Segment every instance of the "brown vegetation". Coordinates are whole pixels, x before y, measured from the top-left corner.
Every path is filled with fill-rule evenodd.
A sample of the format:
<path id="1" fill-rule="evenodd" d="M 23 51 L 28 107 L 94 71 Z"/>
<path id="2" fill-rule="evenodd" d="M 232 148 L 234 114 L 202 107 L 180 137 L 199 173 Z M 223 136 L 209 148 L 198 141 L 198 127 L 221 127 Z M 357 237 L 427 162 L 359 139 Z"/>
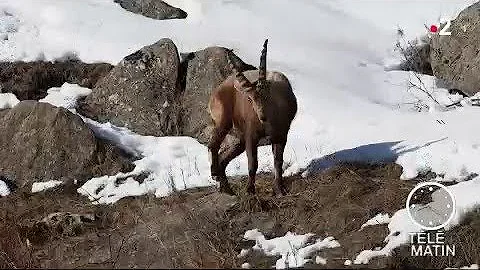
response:
<path id="1" fill-rule="evenodd" d="M 269 176 L 261 174 L 257 182 L 258 195 L 254 196 L 237 192 L 247 185 L 246 177 L 233 181 L 233 189 L 240 195 L 232 196 L 217 192 L 212 188 L 184 191 L 165 198 L 156 198 L 149 196 L 123 199 L 113 205 L 93 205 L 73 190 L 62 186 L 41 194 L 16 193 L 0 199 L 0 268 L 26 267 L 71 268 L 238 268 L 245 262 L 256 268 L 271 268 L 277 259 L 253 252 L 242 258 L 236 258 L 241 249 L 253 247 L 254 243 L 242 239 L 245 230 L 257 228 L 268 238 L 283 236 L 288 231 L 302 234 L 311 232 L 322 238 L 333 235 L 342 246 L 338 248 L 323 250 L 315 254 L 327 259 L 327 265 L 306 264 L 306 268 L 343 268 L 345 259 L 353 260 L 361 250 L 383 246 L 388 230 L 385 225 L 369 226 L 359 231 L 362 224 L 379 213 L 393 213 L 404 206 L 405 200 L 415 181 L 400 181 L 401 168 L 396 164 L 377 165 L 343 164 L 307 178 L 293 177 L 285 178 L 289 194 L 280 198 L 269 196 L 272 191 Z M 395 257 L 374 258 L 369 264 L 361 267 L 377 268 L 394 267 L 400 268 L 413 267 L 441 268 L 468 265 L 478 262 L 479 257 L 478 246 L 480 217 L 477 212 L 470 215 L 461 225 L 447 232 L 447 242 L 452 241 L 463 247 L 458 249 L 457 257 L 432 260 L 403 256 L 400 249 L 395 251 Z M 96 217 L 94 222 L 86 220 L 72 229 L 68 224 L 45 226 L 42 220 L 49 215 L 57 212 L 70 213 Z"/>

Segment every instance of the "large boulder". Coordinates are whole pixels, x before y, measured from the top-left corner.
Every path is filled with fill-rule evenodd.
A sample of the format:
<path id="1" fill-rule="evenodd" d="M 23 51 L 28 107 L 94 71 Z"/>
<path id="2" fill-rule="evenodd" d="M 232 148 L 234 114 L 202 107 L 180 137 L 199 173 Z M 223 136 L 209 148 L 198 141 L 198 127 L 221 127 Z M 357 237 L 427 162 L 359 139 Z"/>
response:
<path id="1" fill-rule="evenodd" d="M 38 100 L 44 98 L 47 94 L 47 90 L 52 87 L 59 87 L 66 82 L 70 83 L 77 84 L 83 87 L 93 88 L 99 79 L 106 75 L 114 66 L 106 63 L 98 63 L 90 64 L 84 63 L 78 60 L 48 62 L 44 61 L 24 62 L 20 61 L 14 62 L 0 62 L 0 93 L 14 93 L 19 100 Z"/>
<path id="2" fill-rule="evenodd" d="M 203 50 L 195 52 L 191 54 L 186 65 L 185 84 L 181 103 L 183 108 L 182 118 L 183 130 L 182 134 L 196 138 L 202 143 L 206 143 L 209 139 L 211 128 L 211 120 L 207 108 L 210 95 L 212 90 L 228 77 L 233 72 L 227 59 L 229 57 L 238 70 L 242 71 L 255 69 L 256 68 L 245 63 L 230 50 L 222 47 L 210 47 Z"/>
<path id="3" fill-rule="evenodd" d="M 162 39 L 156 43 L 146 47 L 126 57 L 105 77 L 97 84 L 92 93 L 81 103 L 79 112 L 101 122 L 109 121 L 118 126 L 124 126 L 142 135 L 165 136 L 185 135 L 196 138 L 202 143 L 206 143 L 210 135 L 211 123 L 207 108 L 209 97 L 212 90 L 233 72 L 227 60 L 228 55 L 238 70 L 256 69 L 253 66 L 246 64 L 230 50 L 222 47 L 211 47 L 200 51 L 182 54 L 181 62 L 176 47 L 170 39 Z"/>
<path id="4" fill-rule="evenodd" d="M 119 4 L 124 9 L 134 13 L 143 15 L 143 16 L 158 20 L 173 19 L 183 19 L 187 17 L 187 13 L 179 8 L 173 7 L 163 1 L 159 0 L 114 0 L 114 2 Z"/>
<path id="5" fill-rule="evenodd" d="M 452 21 L 448 30 L 452 34 L 447 36 L 434 35 L 432 39 L 431 48 L 431 63 L 434 75 L 438 78 L 442 80 L 447 88 L 455 88 L 460 90 L 469 95 L 473 95 L 480 90 L 480 60 L 480 2 L 477 2 L 461 12 L 456 19 Z"/>
<path id="6" fill-rule="evenodd" d="M 163 136 L 168 135 L 180 135 L 178 119 L 178 105 L 176 101 L 181 93 L 177 83 L 180 62 L 176 46 L 170 39 L 163 39 L 152 45 L 147 46 L 123 59 L 111 72 L 98 83 L 91 94 L 80 105 L 80 112 L 91 118 L 103 122 L 109 121 L 118 126 L 124 126 L 143 135 Z"/>
<path id="7" fill-rule="evenodd" d="M 47 103 L 32 101 L 23 101 L 13 108 L 2 111 L 0 122 L 0 174 L 13 181 L 16 187 L 30 189 L 33 182 L 40 182 L 54 180 L 59 180 L 67 184 L 77 183 L 81 184 L 92 177 L 129 171 L 134 168 L 124 153 L 106 142 L 98 140 L 80 117 L 61 107 L 55 107 Z"/>

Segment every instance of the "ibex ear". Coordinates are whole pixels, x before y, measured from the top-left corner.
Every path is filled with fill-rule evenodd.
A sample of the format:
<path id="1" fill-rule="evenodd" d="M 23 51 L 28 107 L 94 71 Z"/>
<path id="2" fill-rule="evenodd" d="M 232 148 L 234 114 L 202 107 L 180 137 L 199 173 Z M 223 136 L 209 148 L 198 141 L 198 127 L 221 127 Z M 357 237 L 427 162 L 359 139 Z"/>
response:
<path id="1" fill-rule="evenodd" d="M 234 87 L 238 90 L 248 92 L 255 90 L 255 85 L 250 82 L 245 76 L 243 73 L 239 72 L 238 71 L 235 75 L 234 82 Z"/>

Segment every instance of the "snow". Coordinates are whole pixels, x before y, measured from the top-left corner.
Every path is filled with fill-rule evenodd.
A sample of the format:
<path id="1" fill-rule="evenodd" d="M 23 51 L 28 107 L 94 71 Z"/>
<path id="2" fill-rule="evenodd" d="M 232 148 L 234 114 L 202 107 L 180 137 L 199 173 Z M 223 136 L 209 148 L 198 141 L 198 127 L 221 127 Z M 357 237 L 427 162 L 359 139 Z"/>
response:
<path id="1" fill-rule="evenodd" d="M 249 249 L 241 249 L 241 250 L 238 256 L 236 257 L 240 258 L 244 257 L 249 253 Z"/>
<path id="2" fill-rule="evenodd" d="M 302 235 L 298 235 L 294 233 L 287 232 L 285 236 L 275 238 L 267 240 L 261 232 L 256 229 L 245 231 L 244 238 L 246 240 L 255 240 L 256 244 L 252 249 L 261 251 L 268 256 L 281 256 L 281 258 L 276 261 L 276 269 L 280 269 L 301 267 L 312 259 L 308 259 L 313 253 L 322 249 L 339 247 L 341 245 L 332 237 L 328 237 L 322 240 L 317 239 L 315 243 L 309 243 L 309 240 L 315 235 L 310 233 Z"/>
<path id="3" fill-rule="evenodd" d="M 47 190 L 60 185 L 64 183 L 62 181 L 50 180 L 52 181 L 40 182 L 36 182 L 32 183 L 32 188 L 31 192 L 34 193 L 35 193 Z"/>
<path id="4" fill-rule="evenodd" d="M 374 217 L 368 220 L 368 221 L 361 225 L 361 228 L 358 230 L 361 230 L 366 227 L 369 226 L 384 224 L 388 224 L 390 222 L 390 218 L 388 214 L 384 214 L 380 213 Z"/>
<path id="5" fill-rule="evenodd" d="M 113 176 L 104 176 L 91 179 L 78 189 L 78 192 L 89 197 L 97 203 L 113 203 L 124 197 L 142 195 L 153 192 L 157 197 L 167 196 L 174 191 L 188 188 L 209 186 L 217 184 L 209 176 L 209 166 L 207 148 L 191 137 L 158 137 L 137 135 L 125 128 L 118 128 L 109 123 L 101 124 L 90 119 L 83 118 L 97 136 L 107 139 L 129 152 L 141 158 L 134 162 L 136 168 L 130 173 L 119 173 Z M 149 176 L 141 184 L 133 177 L 145 173 Z M 126 179 L 117 184 L 119 179 Z"/>
<path id="6" fill-rule="evenodd" d="M 14 94 L 10 93 L 0 93 L 0 110 L 4 109 L 8 109 L 13 107 L 17 105 L 19 102 L 19 101 Z"/>
<path id="7" fill-rule="evenodd" d="M 465 266 L 458 268 L 445 268 L 448 269 L 479 269 L 479 265 L 477 264 L 473 264 L 469 266 Z"/>
<path id="8" fill-rule="evenodd" d="M 480 139 L 476 124 L 480 108 L 469 105 L 469 99 L 461 100 L 465 107 L 448 109 L 444 106 L 462 99 L 457 95 L 449 95 L 447 90 L 437 86 L 431 76 L 419 76 L 426 88 L 442 105 L 434 104 L 423 92 L 409 86 L 409 81 L 418 84 L 418 78 L 411 72 L 387 71 L 385 67 L 399 61 L 394 51 L 396 29 L 401 26 L 408 39 L 425 35 L 424 24 L 436 24 L 440 18 L 452 18 L 476 0 L 454 1 L 366 1 L 328 0 L 322 1 L 302 0 L 293 2 L 288 0 L 262 1 L 251 0 L 237 1 L 213 0 L 209 1 L 179 0 L 167 1 L 190 13 L 186 20 L 157 21 L 128 12 L 109 0 L 42 0 L 0 0 L 0 61 L 50 59 L 73 55 L 86 62 L 104 61 L 115 64 L 125 56 L 164 37 L 170 37 L 182 53 L 216 45 L 232 48 L 246 62 L 257 65 L 262 42 L 269 37 L 268 68 L 283 71 L 290 79 L 299 103 L 299 111 L 290 131 L 285 154 L 285 176 L 301 172 L 305 176 L 344 161 L 395 162 L 403 167 L 402 179 L 411 179 L 423 172 L 432 171 L 438 174 L 441 181 L 464 181 L 449 187 L 457 198 L 456 215 L 450 226 L 457 224 L 464 213 L 480 202 L 473 192 L 480 189 L 480 178 L 469 179 L 472 174 L 480 173 Z M 126 129 L 84 118 L 97 135 L 110 140 L 138 157 L 134 172 L 93 178 L 78 190 L 96 203 L 112 203 L 123 197 L 154 193 L 158 196 L 164 196 L 175 190 L 216 184 L 210 179 L 207 150 L 194 139 L 185 137 L 159 138 L 138 135 Z M 378 250 L 367 250 L 360 253 L 353 263 L 367 263 L 374 256 L 387 256 L 396 247 L 408 241 L 408 233 L 422 230 L 409 221 L 405 208 L 391 216 L 386 246 Z M 86 94 L 87 90 L 76 92 L 64 84 L 61 89 L 52 89 L 45 101 L 74 110 L 75 96 Z M 269 146 L 259 148 L 259 171 L 271 171 L 273 160 Z M 227 167 L 227 175 L 247 174 L 246 157 L 243 153 Z M 16 99 L 2 93 L 0 97 L 0 109 L 15 106 Z M 291 234 L 287 236 L 300 243 L 309 237 Z M 140 174 L 148 174 L 142 184 L 133 179 Z M 286 254 L 278 266 L 286 266 Z M 418 104 L 424 104 L 426 109 L 418 111 Z"/>
<path id="9" fill-rule="evenodd" d="M 7 185 L 4 181 L 0 180 L 0 197 L 2 197 L 6 196 L 10 194 L 10 191 Z"/>
<path id="10" fill-rule="evenodd" d="M 477 264 L 473 264 L 470 266 L 466 266 L 459 268 L 462 269 L 479 269 L 479 265 Z"/>
<path id="11" fill-rule="evenodd" d="M 91 93 L 92 89 L 81 87 L 76 84 L 65 83 L 60 87 L 54 87 L 47 90 L 47 95 L 45 98 L 38 100 L 41 102 L 49 103 L 55 106 L 59 107 L 63 107 L 71 110 L 75 109 L 78 99 L 82 97 L 86 96 Z"/>
<path id="12" fill-rule="evenodd" d="M 346 266 L 350 266 L 352 263 L 352 261 L 347 259 L 347 260 L 344 261 L 344 265 Z"/>
<path id="13" fill-rule="evenodd" d="M 319 256 L 316 256 L 315 261 L 316 264 L 320 264 L 323 265 L 327 264 L 327 260 L 326 259 Z"/>
<path id="14" fill-rule="evenodd" d="M 436 22 L 439 16 L 452 17 L 473 1 L 434 1 L 427 3 L 397 1 L 373 2 L 365 5 L 348 1 L 299 1 L 294 4 L 286 0 L 275 1 L 275 9 L 270 8 L 268 1 L 213 1 L 171 0 L 172 4 L 185 9 L 189 14 L 187 20 L 157 21 L 126 11 L 111 1 L 86 0 L 82 1 L 67 0 L 63 1 L 1 0 L 0 7 L 3 11 L 2 24 L 9 39 L 0 42 L 0 60 L 26 60 L 41 59 L 52 60 L 72 53 L 85 62 L 105 61 L 114 64 L 130 53 L 163 37 L 171 37 L 181 52 L 198 50 L 213 45 L 229 46 L 247 62 L 257 64 L 263 38 L 270 38 L 268 57 L 269 68 L 283 71 L 289 76 L 298 99 L 300 108 L 291 130 L 285 154 L 285 176 L 305 170 L 304 176 L 342 161 L 395 161 L 404 168 L 403 179 L 409 179 L 426 170 L 431 170 L 450 179 L 464 179 L 466 174 L 480 171 L 480 164 L 473 161 L 480 155 L 480 138 L 473 132 L 462 132 L 472 127 L 466 119 L 475 119 L 479 108 L 469 107 L 449 111 L 413 112 L 411 103 L 422 97 L 422 92 L 408 89 L 406 81 L 415 79 L 409 72 L 385 71 L 385 63 L 396 57 L 392 50 L 395 39 L 394 33 L 397 26 L 404 28 L 406 34 L 417 36 L 426 33 L 423 24 Z M 271 171 L 273 158 L 269 147 L 262 147 L 259 152 L 259 171 Z M 246 155 L 242 154 L 228 168 L 228 175 L 247 174 Z M 434 96 L 455 100 L 444 89 L 436 88 Z M 207 155 L 205 149 L 189 141 L 188 148 L 198 150 L 197 156 Z M 155 181 L 168 182 L 169 174 L 159 173 Z M 162 159 L 172 168 L 179 161 L 174 157 L 170 160 Z M 432 77 L 423 76 L 427 85 L 434 87 Z M 303 26 L 317 24 L 315 34 Z M 186 163 L 182 169 L 186 174 L 193 174 Z M 208 177 L 203 176 L 195 186 L 202 186 Z M 335 31 L 320 25 L 336 25 Z M 130 195 L 143 193 L 135 187 Z M 198 175 L 208 175 L 208 170 L 203 170 Z M 248 41 L 242 40 L 241 36 L 249 36 Z M 241 18 L 248 18 L 248 25 Z M 440 119 L 447 124 L 438 124 Z M 287 24 L 284 17 L 290 17 Z"/>
<path id="15" fill-rule="evenodd" d="M 249 263 L 243 263 L 241 266 L 242 269 L 250 269 L 251 267 Z"/>

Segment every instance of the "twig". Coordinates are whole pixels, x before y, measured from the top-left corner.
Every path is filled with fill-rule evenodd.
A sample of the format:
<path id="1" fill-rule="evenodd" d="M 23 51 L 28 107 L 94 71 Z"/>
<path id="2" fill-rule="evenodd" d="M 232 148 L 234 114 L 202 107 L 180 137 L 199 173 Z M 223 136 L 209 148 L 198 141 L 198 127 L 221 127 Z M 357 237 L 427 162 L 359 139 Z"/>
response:
<path id="1" fill-rule="evenodd" d="M 441 105 L 432 95 L 427 89 L 427 88 L 421 79 L 418 73 L 413 71 L 413 73 L 417 80 L 419 81 L 420 85 L 417 85 L 409 81 L 411 87 L 414 87 L 425 93 L 429 98 L 433 100 L 436 104 Z M 414 70 L 415 68 L 415 63 L 413 63 L 411 59 L 407 56 L 408 54 L 407 50 L 403 47 L 402 46 L 400 42 L 397 42 L 396 46 L 400 51 L 404 59 L 408 64 L 411 69 Z M 403 42 L 405 44 L 410 48 L 414 50 L 414 53 L 418 56 L 420 56 L 420 53 L 415 45 L 405 39 L 403 30 L 402 29 L 398 29 L 398 34 L 401 39 Z"/>

